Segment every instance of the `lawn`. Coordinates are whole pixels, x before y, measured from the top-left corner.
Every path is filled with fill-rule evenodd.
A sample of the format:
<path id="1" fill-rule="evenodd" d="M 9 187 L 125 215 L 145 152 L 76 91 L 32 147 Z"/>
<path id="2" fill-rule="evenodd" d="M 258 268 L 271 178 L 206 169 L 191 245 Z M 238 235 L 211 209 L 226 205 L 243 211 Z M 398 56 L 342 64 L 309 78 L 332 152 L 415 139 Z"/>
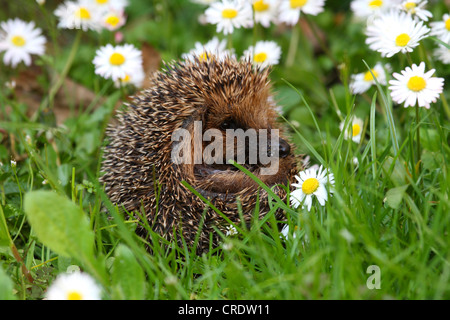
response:
<path id="1" fill-rule="evenodd" d="M 266 27 L 257 21 L 253 26 L 235 27 L 229 35 L 217 30 L 205 13 L 210 5 L 187 0 L 128 0 L 123 24 L 113 31 L 103 27 L 99 30 L 63 27 L 70 21 L 55 14 L 57 7 L 67 1 L 43 1 L 20 0 L 7 2 L 0 12 L 0 285 L 0 299 L 34 300 L 51 299 L 50 290 L 61 277 L 81 273 L 91 280 L 100 299 L 197 300 L 377 299 L 450 300 L 449 175 L 450 18 L 448 1 L 422 1 L 431 16 L 422 17 L 416 10 L 415 19 L 405 15 L 416 28 L 409 36 L 410 52 L 404 52 L 400 35 L 385 53 L 366 43 L 368 28 L 383 29 L 383 23 L 376 24 L 388 14 L 381 12 L 367 18 L 353 6 L 356 1 L 305 1 L 320 6 L 319 12 L 302 7 L 299 20 L 271 23 Z M 253 219 L 251 226 L 239 225 L 237 235 L 222 234 L 219 246 L 198 256 L 194 247 L 173 242 L 160 246 L 159 235 L 149 228 L 150 237 L 143 239 L 135 234 L 140 214 L 124 212 L 112 204 L 99 181 L 107 126 L 115 122 L 116 112 L 149 85 L 150 74 L 163 68 L 163 62 L 187 59 L 184 54 L 216 37 L 239 59 L 261 40 L 276 42 L 281 56 L 274 60 L 270 77 L 283 124 L 296 152 L 308 156 L 308 167 L 321 166 L 334 175 L 334 184 L 327 187 L 328 196 L 323 205 L 315 198 L 311 207 L 273 200 L 273 205 L 285 210 L 285 219 L 277 222 L 272 210 L 263 220 Z M 142 78 L 139 84 L 116 81 L 99 72 L 94 60 L 101 47 L 131 44 L 142 55 Z M 32 61 L 13 63 L 20 55 L 7 55 L 5 21 L 15 18 L 34 23 L 46 40 L 45 52 L 31 54 Z M 409 73 L 409 83 L 399 80 L 403 71 L 418 72 L 413 65 L 436 71 L 431 75 Z M 394 93 L 424 95 L 407 106 Z M 383 36 L 387 39 L 399 30 L 390 24 Z M 372 11 L 384 1 L 365 1 Z M 17 39 L 10 39 L 21 50 L 26 47 Z M 284 225 L 290 226 L 288 234 L 283 236 L 280 231 Z M 420 24 L 430 29 L 420 37 Z M 436 78 L 445 83 L 440 90 Z"/>

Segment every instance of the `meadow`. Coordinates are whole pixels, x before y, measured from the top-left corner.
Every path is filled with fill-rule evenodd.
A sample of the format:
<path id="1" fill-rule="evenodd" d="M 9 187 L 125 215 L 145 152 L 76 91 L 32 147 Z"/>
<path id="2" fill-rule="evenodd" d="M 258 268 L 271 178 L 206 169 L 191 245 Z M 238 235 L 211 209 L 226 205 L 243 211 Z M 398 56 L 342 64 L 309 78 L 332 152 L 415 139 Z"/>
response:
<path id="1" fill-rule="evenodd" d="M 298 21 L 270 22 L 267 27 L 256 21 L 251 26 L 235 27 L 226 35 L 204 14 L 210 5 L 188 0 L 128 0 L 121 26 L 96 28 L 68 27 L 55 11 L 64 1 L 41 1 L 19 0 L 6 2 L 0 12 L 0 278 L 0 299 L 33 300 L 50 299 L 49 290 L 59 277 L 81 272 L 91 279 L 100 299 L 165 300 L 279 299 L 338 300 L 378 299 L 445 300 L 450 298 L 449 181 L 450 57 L 450 3 L 446 1 L 411 1 L 424 4 L 430 14 L 425 20 L 417 12 L 411 23 L 429 28 L 427 32 L 415 28 L 410 37 L 416 43 L 408 50 L 398 42 L 383 52 L 367 43 L 369 26 L 376 26 L 377 15 L 366 17 L 352 5 L 355 1 L 311 1 L 322 10 L 301 12 Z M 262 220 L 255 219 L 250 227 L 238 226 L 238 234 L 222 235 L 222 244 L 199 256 L 193 247 L 172 243 L 160 247 L 157 234 L 152 233 L 148 240 L 134 234 L 140 219 L 133 213 L 124 213 L 110 202 L 99 181 L 106 128 L 126 102 L 149 84 L 148 77 L 166 61 L 185 59 L 197 43 L 204 44 L 217 37 L 239 60 L 249 47 L 263 40 L 276 42 L 280 56 L 274 59 L 270 76 L 280 115 L 297 153 L 308 155 L 309 167 L 324 166 L 335 178 L 324 205 L 314 198 L 311 207 L 274 201 L 273 205 L 286 210 L 286 220 L 277 222 L 271 213 Z M 142 79 L 137 83 L 108 78 L 94 62 L 100 48 L 109 45 L 132 44 L 142 55 Z M 7 54 L 7 32 L 1 23 L 15 18 L 34 23 L 46 39 L 45 52 L 32 53 L 32 62 L 14 61 L 21 56 Z M 393 93 L 402 84 L 398 74 L 414 65 L 436 70 L 432 75 L 422 75 L 420 79 L 434 83 L 429 77 L 439 78 L 443 85 L 422 90 L 420 80 L 400 94 L 425 94 L 407 106 Z M 283 225 L 290 226 L 286 236 L 279 233 Z M 444 22 L 443 37 L 439 33 L 439 21 Z M 398 11 L 403 2 L 393 0 Z M 382 1 L 371 1 L 371 10 Z M 25 47 L 15 37 L 17 47 Z M 152 252 L 145 250 L 150 243 Z"/>

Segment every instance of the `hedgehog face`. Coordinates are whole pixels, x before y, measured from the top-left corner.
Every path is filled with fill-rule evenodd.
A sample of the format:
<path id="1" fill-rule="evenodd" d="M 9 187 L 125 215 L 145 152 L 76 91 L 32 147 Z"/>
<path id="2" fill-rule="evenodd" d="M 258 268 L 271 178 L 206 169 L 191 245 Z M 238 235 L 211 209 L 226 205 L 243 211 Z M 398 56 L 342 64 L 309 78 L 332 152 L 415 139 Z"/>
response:
<path id="1" fill-rule="evenodd" d="M 291 169 L 296 165 L 289 143 L 279 135 L 279 129 L 276 120 L 277 116 L 274 107 L 273 100 L 266 87 L 261 90 L 253 90 L 245 95 L 241 92 L 236 96 L 242 98 L 231 101 L 215 101 L 207 108 L 203 117 L 204 123 L 204 133 L 213 130 L 221 134 L 222 147 L 220 161 L 209 161 L 205 160 L 200 164 L 194 165 L 194 172 L 198 185 L 210 192 L 217 194 L 229 194 L 236 193 L 256 186 L 255 182 L 227 161 L 231 159 L 242 165 L 268 185 L 281 184 L 287 184 Z M 202 150 L 205 151 L 210 145 L 210 141 L 203 141 Z M 224 85 L 224 90 L 228 89 Z"/>

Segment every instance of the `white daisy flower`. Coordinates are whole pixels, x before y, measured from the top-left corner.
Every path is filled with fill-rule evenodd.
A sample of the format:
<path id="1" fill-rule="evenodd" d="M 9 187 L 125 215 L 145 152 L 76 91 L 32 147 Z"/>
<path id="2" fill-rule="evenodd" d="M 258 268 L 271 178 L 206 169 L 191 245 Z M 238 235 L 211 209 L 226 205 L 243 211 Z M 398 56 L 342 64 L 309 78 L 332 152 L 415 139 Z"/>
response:
<path id="1" fill-rule="evenodd" d="M 282 115 L 283 113 L 283 107 L 277 103 L 272 95 L 269 95 L 266 100 L 268 105 L 278 114 Z"/>
<path id="2" fill-rule="evenodd" d="M 91 0 L 79 0 L 77 1 L 68 1 L 64 2 L 57 7 L 54 13 L 59 19 L 58 28 L 73 29 L 81 29 L 85 31 L 89 30 L 94 30 L 98 31 L 101 27 L 99 23 L 99 16 L 101 12 L 98 9 Z"/>
<path id="3" fill-rule="evenodd" d="M 288 224 L 284 224 L 286 225 L 282 228 L 280 238 L 287 241 L 288 240 L 290 236 L 290 232 L 289 231 L 290 229 Z M 295 225 L 292 234 L 292 238 L 295 239 L 300 231 L 301 231 L 301 228 L 299 226 Z M 305 245 L 309 243 L 309 239 L 307 234 L 305 233 L 303 239 L 302 244 Z"/>
<path id="4" fill-rule="evenodd" d="M 125 77 L 115 80 L 114 83 L 115 87 L 118 88 L 122 85 L 132 85 L 137 88 L 142 88 L 143 82 L 145 78 L 145 73 L 143 69 L 142 68 L 138 68 L 131 72 L 126 74 Z"/>
<path id="5" fill-rule="evenodd" d="M 320 166 L 318 170 L 311 168 L 305 170 L 296 175 L 297 183 L 291 184 L 298 188 L 290 193 L 290 197 L 291 205 L 296 208 L 303 204 L 303 207 L 307 207 L 308 211 L 310 211 L 314 195 L 323 207 L 328 198 L 328 193 L 326 189 L 326 184 L 334 185 L 334 175 Z"/>
<path id="6" fill-rule="evenodd" d="M 266 28 L 270 27 L 270 23 L 276 21 L 278 13 L 277 4 L 278 6 L 278 0 L 252 0 L 253 4 L 254 16 L 255 22 L 259 23 Z"/>
<path id="7" fill-rule="evenodd" d="M 246 59 L 250 59 L 253 63 L 253 64 L 262 68 L 269 66 L 278 64 L 280 59 L 281 54 L 281 50 L 280 46 L 278 46 L 276 42 L 272 41 L 258 41 L 255 46 L 251 46 L 246 50 L 244 51 L 243 56 Z"/>
<path id="8" fill-rule="evenodd" d="M 421 20 L 426 21 L 433 16 L 431 12 L 425 9 L 424 8 L 428 1 L 418 0 L 405 0 L 407 1 L 402 1 L 402 3 L 398 5 L 399 9 L 404 11 L 411 15 L 415 18 L 417 18 Z"/>
<path id="9" fill-rule="evenodd" d="M 450 64 L 450 49 L 442 45 L 440 45 L 435 49 L 434 50 L 433 55 L 439 60 L 445 64 Z"/>
<path id="10" fill-rule="evenodd" d="M 386 78 L 386 73 L 382 64 L 378 62 L 371 71 L 351 75 L 350 87 L 351 91 L 355 94 L 360 94 L 366 92 L 371 86 L 376 84 L 375 80 L 373 77 L 374 75 L 377 81 L 382 85 L 387 85 Z M 390 72 L 390 66 L 388 64 L 384 67 Z"/>
<path id="11" fill-rule="evenodd" d="M 16 81 L 14 80 L 10 80 L 12 81 L 7 81 L 5 84 L 6 88 L 7 88 L 12 91 L 13 90 L 16 88 Z"/>
<path id="12" fill-rule="evenodd" d="M 118 10 L 111 8 L 107 10 L 101 15 L 100 22 L 102 26 L 110 31 L 114 31 L 117 30 L 125 24 L 126 20 L 123 10 Z"/>
<path id="13" fill-rule="evenodd" d="M 192 2 L 205 5 L 209 5 L 214 2 L 218 0 L 191 0 Z"/>
<path id="14" fill-rule="evenodd" d="M 344 133 L 344 139 L 348 140 L 349 139 L 351 138 L 355 143 L 359 143 L 360 142 L 363 129 L 364 125 L 364 121 L 358 117 L 354 116 L 352 118 L 350 122 L 351 126 L 351 129 L 347 127 Z M 344 127 L 345 121 L 340 122 L 340 130 L 343 131 Z"/>
<path id="15" fill-rule="evenodd" d="M 46 300 L 101 300 L 101 288 L 92 277 L 85 273 L 77 272 L 66 274 L 62 274 L 57 277 L 49 287 L 46 293 Z"/>
<path id="16" fill-rule="evenodd" d="M 234 28 L 238 29 L 242 27 L 249 28 L 253 26 L 253 14 L 251 4 L 246 0 L 224 0 L 212 3 L 205 13 L 206 22 L 217 25 L 217 32 L 223 32 L 225 35 L 233 33 Z"/>
<path id="17" fill-rule="evenodd" d="M 195 43 L 195 48 L 188 53 L 182 54 L 182 58 L 186 60 L 194 60 L 196 56 L 201 60 L 207 60 L 209 55 L 213 55 L 221 60 L 227 56 L 233 56 L 233 53 L 231 51 L 226 49 L 227 44 L 226 39 L 220 40 L 216 37 L 214 37 L 205 44 L 198 42 Z"/>
<path id="18" fill-rule="evenodd" d="M 133 45 L 129 44 L 114 46 L 107 44 L 96 51 L 96 55 L 93 61 L 95 68 L 95 73 L 98 74 L 107 79 L 111 79 L 115 81 L 126 78 L 127 75 L 131 75 L 136 72 L 136 70 L 142 69 L 142 54 L 140 50 L 136 49 Z"/>
<path id="19" fill-rule="evenodd" d="M 94 0 L 92 1 L 97 8 L 105 10 L 114 9 L 112 10 L 122 11 L 125 9 L 128 4 L 128 0 Z"/>
<path id="20" fill-rule="evenodd" d="M 431 30 L 430 35 L 438 37 L 441 40 L 446 43 L 450 43 L 450 14 L 444 14 L 441 21 L 430 22 L 430 24 Z"/>
<path id="21" fill-rule="evenodd" d="M 350 7 L 355 17 L 361 19 L 365 19 L 376 15 L 381 14 L 393 7 L 393 4 L 391 0 L 354 0 L 350 3 Z"/>
<path id="22" fill-rule="evenodd" d="M 429 28 L 424 25 L 422 21 L 415 22 L 411 16 L 406 13 L 392 10 L 392 11 L 377 17 L 372 21 L 374 22 L 367 27 L 366 35 L 368 36 L 366 42 L 372 50 L 380 52 L 383 57 L 391 57 L 399 52 L 405 53 L 408 52 L 412 52 L 415 47 L 418 46 L 420 40 L 428 36 Z"/>
<path id="23" fill-rule="evenodd" d="M 295 25 L 299 20 L 301 12 L 312 15 L 317 15 L 324 10 L 324 6 L 325 0 L 282 0 L 280 6 L 279 21 L 285 23 L 289 25 Z"/>
<path id="24" fill-rule="evenodd" d="M 289 234 L 289 225 L 287 224 L 285 224 L 281 231 L 281 238 L 287 240 L 288 240 Z M 295 231 L 297 230 L 298 226 L 294 226 L 297 227 L 294 230 L 293 236 L 294 240 L 296 238 L 296 234 Z"/>
<path id="25" fill-rule="evenodd" d="M 17 19 L 11 19 L 0 23 L 0 52 L 5 51 L 3 62 L 7 65 L 15 67 L 22 61 L 28 66 L 31 65 L 31 54 L 39 55 L 43 55 L 45 51 L 45 46 L 46 40 L 44 36 L 42 36 L 42 31 L 40 28 L 36 28 L 34 22 L 26 22 L 16 18 Z"/>
<path id="26" fill-rule="evenodd" d="M 238 232 L 236 228 L 232 225 L 229 225 L 226 230 L 226 234 L 224 235 L 229 236 L 233 236 L 237 234 L 238 234 Z"/>
<path id="27" fill-rule="evenodd" d="M 389 80 L 392 100 L 399 104 L 404 103 L 404 107 L 413 106 L 417 104 L 421 107 L 430 108 L 430 103 L 436 102 L 443 90 L 444 82 L 443 78 L 432 77 L 435 71 L 435 68 L 425 73 L 425 63 L 421 62 L 419 66 L 414 64 L 410 67 L 407 67 L 399 73 L 394 73 L 393 76 L 396 80 Z"/>

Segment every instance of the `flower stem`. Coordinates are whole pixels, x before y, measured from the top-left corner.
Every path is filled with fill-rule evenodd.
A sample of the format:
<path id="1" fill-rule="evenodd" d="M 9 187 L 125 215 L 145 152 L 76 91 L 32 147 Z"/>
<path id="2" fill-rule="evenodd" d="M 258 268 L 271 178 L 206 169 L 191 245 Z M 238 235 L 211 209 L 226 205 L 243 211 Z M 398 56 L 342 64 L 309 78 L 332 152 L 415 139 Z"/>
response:
<path id="1" fill-rule="evenodd" d="M 300 31 L 300 27 L 295 25 L 292 29 L 291 37 L 288 54 L 286 61 L 286 65 L 287 67 L 291 67 L 293 65 L 295 58 L 296 53 L 298 46 Z"/>
<path id="2" fill-rule="evenodd" d="M 80 44 L 82 33 L 81 28 L 77 33 L 75 39 L 68 57 L 64 67 L 56 82 L 51 86 L 48 96 L 44 99 L 34 117 L 38 116 L 39 112 L 49 107 L 52 108 L 53 106 L 55 96 L 64 82 L 71 67 Z"/>
<path id="3" fill-rule="evenodd" d="M 420 172 L 421 154 L 420 132 L 420 116 L 419 107 L 418 103 L 415 107 L 416 111 L 416 120 L 417 130 L 416 128 L 417 142 L 416 144 L 417 148 L 417 157 L 416 168 L 415 168 L 418 174 Z"/>
<path id="4" fill-rule="evenodd" d="M 259 32 L 258 27 L 258 23 L 255 22 L 253 28 L 253 37 L 252 44 L 254 47 L 257 41 Z"/>
<path id="5" fill-rule="evenodd" d="M 323 38 L 320 35 L 316 29 L 314 25 L 307 16 L 305 14 L 304 19 L 311 30 L 319 45 L 323 51 L 332 62 L 333 62 L 334 66 L 338 66 L 340 64 L 339 63 L 335 58 L 332 53 L 329 49 L 329 46 L 325 43 Z"/>
<path id="6" fill-rule="evenodd" d="M 441 93 L 440 95 L 442 103 L 443 106 L 448 119 L 450 120 L 450 109 L 448 103 L 444 94 L 445 93 Z"/>
<path id="7" fill-rule="evenodd" d="M 409 52 L 406 52 L 406 55 L 409 66 L 412 66 L 413 62 L 413 61 Z"/>
<path id="8" fill-rule="evenodd" d="M 227 36 L 227 45 L 229 50 L 232 50 L 233 49 L 232 38 L 232 33 L 229 33 Z"/>

